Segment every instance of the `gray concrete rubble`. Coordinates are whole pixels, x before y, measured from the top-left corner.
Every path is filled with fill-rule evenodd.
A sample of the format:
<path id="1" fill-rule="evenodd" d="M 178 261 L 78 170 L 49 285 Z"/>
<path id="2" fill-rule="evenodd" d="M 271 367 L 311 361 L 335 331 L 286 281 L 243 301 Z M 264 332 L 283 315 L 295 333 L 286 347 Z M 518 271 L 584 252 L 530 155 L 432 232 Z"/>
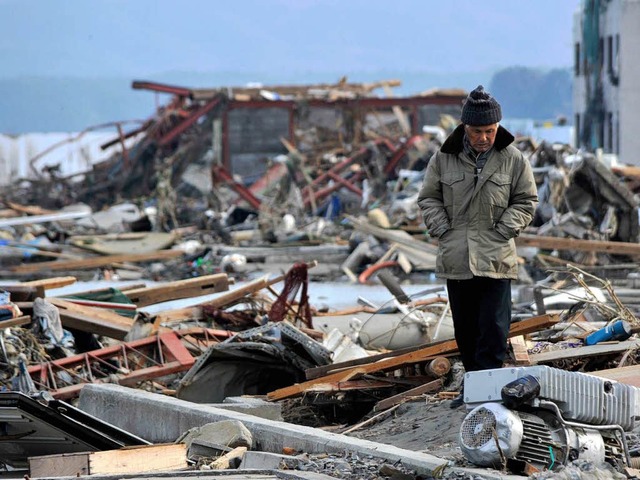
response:
<path id="1" fill-rule="evenodd" d="M 293 448 L 308 453 L 354 452 L 394 463 L 401 460 L 402 465 L 419 473 L 429 474 L 434 471 L 441 471 L 448 467 L 449 461 L 428 454 L 370 441 L 358 439 L 313 428 L 270 420 L 203 404 L 197 404 L 162 395 L 117 385 L 103 384 L 88 384 L 82 389 L 79 400 L 79 409 L 154 443 L 172 442 L 187 430 L 209 423 L 225 420 L 236 420 L 242 422 L 253 435 L 255 450 L 280 454 L 284 448 Z M 504 474 L 490 470 L 463 469 L 456 467 L 456 471 L 473 473 L 489 479 L 515 479 L 524 477 Z"/>
<path id="2" fill-rule="evenodd" d="M 332 477 L 314 472 L 296 471 L 251 470 L 223 470 L 219 471 L 192 471 L 149 473 L 140 475 L 136 474 L 122 475 L 124 474 L 112 475 L 91 475 L 92 480 L 148 480 L 154 478 L 168 480 L 196 479 L 203 480 L 215 479 L 234 480 L 336 480 Z M 69 477 L 57 477 L 40 477 L 39 480 L 76 480 L 77 476 Z"/>
<path id="3" fill-rule="evenodd" d="M 278 403 L 268 402 L 259 398 L 247 397 L 228 397 L 224 399 L 222 404 L 210 404 L 221 408 L 231 410 L 272 420 L 282 421 L 282 406 Z"/>
<path id="4" fill-rule="evenodd" d="M 198 456 L 214 457 L 229 451 L 238 446 L 243 446 L 249 449 L 253 446 L 253 438 L 250 431 L 239 421 L 235 420 L 225 420 L 217 422 L 210 423 L 197 427 L 191 428 L 176 439 L 176 443 L 186 443 L 189 457 Z"/>
<path id="5" fill-rule="evenodd" d="M 296 456 L 272 453 L 270 452 L 247 451 L 243 457 L 239 469 L 251 469 L 255 470 L 266 469 L 279 469 L 284 466 L 287 469 L 295 469 L 302 460 Z"/>

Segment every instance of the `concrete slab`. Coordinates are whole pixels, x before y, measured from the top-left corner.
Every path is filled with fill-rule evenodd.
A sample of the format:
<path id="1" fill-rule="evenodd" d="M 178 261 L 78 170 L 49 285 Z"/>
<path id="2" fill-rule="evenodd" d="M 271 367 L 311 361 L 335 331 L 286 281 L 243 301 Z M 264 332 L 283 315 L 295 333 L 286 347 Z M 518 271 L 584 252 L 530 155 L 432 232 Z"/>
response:
<path id="1" fill-rule="evenodd" d="M 151 479 L 174 480 L 192 479 L 203 480 L 335 480 L 335 477 L 331 477 L 313 472 L 296 471 L 252 470 L 221 470 L 219 471 L 191 471 L 169 472 L 149 472 L 142 475 L 134 474 L 104 475 L 93 475 L 85 477 L 94 480 L 147 480 Z M 80 477 L 72 476 L 74 477 L 39 477 L 38 480 L 76 480 Z M 11 477 L 13 478 L 24 478 L 22 477 Z"/>
<path id="2" fill-rule="evenodd" d="M 241 421 L 253 434 L 255 450 L 277 453 L 281 453 L 285 447 L 293 447 L 297 450 L 309 453 L 336 453 L 352 452 L 395 463 L 400 460 L 404 466 L 426 475 L 436 469 L 448 466 L 449 461 L 424 453 L 403 449 L 390 445 L 359 439 L 304 426 L 275 421 L 201 404 L 194 403 L 137 389 L 111 384 L 88 384 L 81 390 L 78 407 L 85 412 L 154 443 L 172 442 L 188 429 L 208 423 L 229 419 Z M 526 477 L 505 474 L 487 469 L 453 469 L 458 471 L 471 472 L 489 479 L 521 479 Z"/>
<path id="3" fill-rule="evenodd" d="M 272 420 L 283 421 L 281 404 L 274 402 L 269 402 L 259 398 L 244 396 L 240 396 L 238 397 L 227 397 L 222 404 L 208 404 L 221 408 L 228 409 Z"/>
<path id="4" fill-rule="evenodd" d="M 268 452 L 250 451 L 246 451 L 241 462 L 239 469 L 249 469 L 262 470 L 267 469 L 272 470 L 276 470 L 280 469 L 282 465 L 286 465 L 288 471 L 289 470 L 294 469 L 302 460 L 293 456 Z"/>

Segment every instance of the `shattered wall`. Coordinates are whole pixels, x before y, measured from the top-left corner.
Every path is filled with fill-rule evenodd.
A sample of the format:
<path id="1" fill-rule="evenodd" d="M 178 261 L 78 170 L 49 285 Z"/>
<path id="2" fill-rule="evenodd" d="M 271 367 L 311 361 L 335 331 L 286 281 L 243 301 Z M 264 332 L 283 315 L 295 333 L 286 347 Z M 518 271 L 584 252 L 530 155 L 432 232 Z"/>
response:
<path id="1" fill-rule="evenodd" d="M 229 156 L 231 173 L 239 175 L 248 183 L 252 183 L 265 173 L 268 167 L 268 160 L 280 154 L 288 153 L 279 138 L 289 138 L 289 110 L 284 108 L 237 108 L 229 111 L 227 115 Z"/>

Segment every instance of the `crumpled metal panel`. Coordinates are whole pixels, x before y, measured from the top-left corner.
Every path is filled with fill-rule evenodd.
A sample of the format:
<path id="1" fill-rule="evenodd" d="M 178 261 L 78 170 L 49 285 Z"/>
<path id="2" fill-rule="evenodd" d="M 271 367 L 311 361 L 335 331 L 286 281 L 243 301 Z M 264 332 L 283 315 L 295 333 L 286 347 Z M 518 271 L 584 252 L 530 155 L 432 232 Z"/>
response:
<path id="1" fill-rule="evenodd" d="M 132 445 L 145 445 L 150 443 L 145 440 L 98 419 L 64 402 L 52 399 L 42 391 L 39 396 L 39 400 L 19 392 L 0 392 L 0 461 L 15 468 L 24 468 L 28 466 L 28 457 L 88 451 L 96 451 L 116 449 Z"/>
<path id="2" fill-rule="evenodd" d="M 291 325 L 284 322 L 270 322 L 262 326 L 240 332 L 223 342 L 212 345 L 199 358 L 181 380 L 176 393 L 177 398 L 202 403 L 211 403 L 222 402 L 226 396 L 236 396 L 245 394 L 258 395 L 301 381 L 304 377 L 304 371 L 310 368 L 331 363 L 330 357 L 331 353 L 321 344 Z"/>

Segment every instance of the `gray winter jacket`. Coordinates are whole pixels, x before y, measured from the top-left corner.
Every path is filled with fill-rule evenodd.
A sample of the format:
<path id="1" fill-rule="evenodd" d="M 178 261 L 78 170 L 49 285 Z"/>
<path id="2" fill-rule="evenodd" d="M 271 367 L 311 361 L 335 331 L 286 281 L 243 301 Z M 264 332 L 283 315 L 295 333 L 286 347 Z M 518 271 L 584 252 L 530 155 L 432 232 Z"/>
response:
<path id="1" fill-rule="evenodd" d="M 463 151 L 464 126 L 460 125 L 447 139 L 438 152 L 430 159 L 418 200 L 425 224 L 431 236 L 438 238 L 439 249 L 436 272 L 439 277 L 450 279 L 468 279 L 476 276 L 517 279 L 517 256 L 514 238 L 531 222 L 538 201 L 537 189 L 530 164 L 518 149 L 511 145 L 515 137 L 499 125 L 494 145 L 486 164 L 476 180 L 474 160 Z"/>

